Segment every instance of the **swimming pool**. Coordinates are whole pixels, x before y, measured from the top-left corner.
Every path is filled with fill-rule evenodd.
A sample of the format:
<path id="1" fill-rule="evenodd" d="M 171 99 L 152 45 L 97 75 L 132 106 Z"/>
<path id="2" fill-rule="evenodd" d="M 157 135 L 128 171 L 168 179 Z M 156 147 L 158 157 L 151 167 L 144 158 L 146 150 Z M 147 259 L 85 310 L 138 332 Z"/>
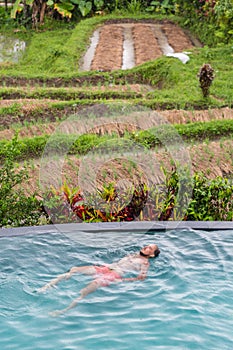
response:
<path id="1" fill-rule="evenodd" d="M 207 232 L 188 229 L 151 232 L 145 233 L 125 233 L 112 231 L 100 232 L 59 232 L 54 229 L 48 233 L 34 234 L 29 232 L 25 235 L 0 238 L 1 249 L 0 260 L 1 271 L 0 278 L 0 349 L 54 349 L 59 350 L 128 349 L 161 349 L 168 350 L 177 349 L 220 350 L 233 348 L 232 330 L 233 326 L 233 260 L 232 256 L 233 230 Z M 156 241 L 162 252 L 157 259 L 152 260 L 148 278 L 144 281 L 114 284 L 101 288 L 81 301 L 79 305 L 62 316 L 55 318 L 49 316 L 49 312 L 66 307 L 77 296 L 79 291 L 90 281 L 90 277 L 77 275 L 43 294 L 37 293 L 37 289 L 56 276 L 66 271 L 75 265 L 98 264 L 109 263 L 137 250 L 142 246 Z"/>

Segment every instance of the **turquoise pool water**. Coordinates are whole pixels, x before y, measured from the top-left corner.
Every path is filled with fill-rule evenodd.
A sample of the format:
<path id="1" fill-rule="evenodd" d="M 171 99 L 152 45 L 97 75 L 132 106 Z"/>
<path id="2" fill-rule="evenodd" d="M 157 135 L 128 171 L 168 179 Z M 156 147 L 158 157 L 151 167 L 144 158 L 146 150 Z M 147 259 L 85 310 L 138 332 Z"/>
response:
<path id="1" fill-rule="evenodd" d="M 104 349 L 125 350 L 145 349 L 152 350 L 157 349 L 170 350 L 177 349 L 220 350 L 233 349 L 233 231 L 222 231 L 210 232 L 186 230 L 178 231 L 157 232 L 153 234 L 137 233 L 85 233 L 67 234 L 57 233 L 21 236 L 8 238 L 4 237 L 0 239 L 1 250 L 0 257 L 0 348 L 25 350 L 29 349 L 84 350 Z M 62 316 L 55 318 L 49 316 L 49 312 L 66 307 L 77 296 L 80 289 L 90 281 L 90 277 L 77 275 L 43 294 L 38 294 L 36 290 L 58 274 L 65 272 L 72 266 L 94 263 L 99 264 L 116 260 L 130 253 L 135 252 L 142 246 L 155 241 L 161 249 L 161 255 L 152 261 L 148 277 L 145 281 L 125 283 L 104 287 L 80 302 L 78 306 Z"/>

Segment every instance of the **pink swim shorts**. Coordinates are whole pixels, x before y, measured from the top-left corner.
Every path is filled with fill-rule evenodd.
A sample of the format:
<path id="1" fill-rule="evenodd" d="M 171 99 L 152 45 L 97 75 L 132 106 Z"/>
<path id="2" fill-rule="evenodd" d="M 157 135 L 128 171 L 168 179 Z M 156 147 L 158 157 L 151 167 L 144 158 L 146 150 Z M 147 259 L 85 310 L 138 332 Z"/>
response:
<path id="1" fill-rule="evenodd" d="M 95 266 L 96 274 L 96 281 L 102 285 L 100 286 L 107 286 L 112 282 L 118 279 L 121 279 L 121 277 L 118 273 L 106 266 Z"/>

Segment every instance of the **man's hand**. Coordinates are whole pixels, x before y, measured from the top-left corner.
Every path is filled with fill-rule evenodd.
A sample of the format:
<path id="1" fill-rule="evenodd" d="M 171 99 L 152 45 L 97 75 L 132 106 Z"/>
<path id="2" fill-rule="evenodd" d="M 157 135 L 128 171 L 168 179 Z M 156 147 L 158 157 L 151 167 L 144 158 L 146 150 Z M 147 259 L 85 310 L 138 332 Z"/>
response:
<path id="1" fill-rule="evenodd" d="M 137 277 L 129 278 L 123 278 L 122 281 L 127 281 L 132 282 L 130 281 L 144 280 L 146 277 L 146 275 L 138 275 Z"/>
<path id="2" fill-rule="evenodd" d="M 135 278 L 138 280 L 144 280 L 146 277 L 146 275 L 142 274 L 140 275 L 139 275 Z"/>

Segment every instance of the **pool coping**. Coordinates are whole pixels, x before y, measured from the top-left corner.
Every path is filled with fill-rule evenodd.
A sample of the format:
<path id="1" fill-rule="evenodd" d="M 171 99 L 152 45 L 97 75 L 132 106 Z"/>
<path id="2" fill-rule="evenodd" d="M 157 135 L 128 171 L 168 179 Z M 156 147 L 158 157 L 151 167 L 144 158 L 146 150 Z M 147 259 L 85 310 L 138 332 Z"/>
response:
<path id="1" fill-rule="evenodd" d="M 173 230 L 177 229 L 178 230 L 190 229 L 199 230 L 209 231 L 226 230 L 233 230 L 233 221 L 186 221 L 182 222 L 178 221 L 167 221 L 162 222 L 148 221 L 134 221 L 132 222 L 121 222 L 87 223 L 76 223 L 60 224 L 24 227 L 10 228 L 4 228 L 0 229 L 0 238 L 4 237 L 24 235 L 35 233 L 36 234 L 41 234 L 58 232 L 62 232 L 66 233 L 73 231 L 80 231 L 84 233 L 86 232 L 91 233 L 89 232 L 95 233 L 107 231 L 116 232 L 151 232 Z"/>

